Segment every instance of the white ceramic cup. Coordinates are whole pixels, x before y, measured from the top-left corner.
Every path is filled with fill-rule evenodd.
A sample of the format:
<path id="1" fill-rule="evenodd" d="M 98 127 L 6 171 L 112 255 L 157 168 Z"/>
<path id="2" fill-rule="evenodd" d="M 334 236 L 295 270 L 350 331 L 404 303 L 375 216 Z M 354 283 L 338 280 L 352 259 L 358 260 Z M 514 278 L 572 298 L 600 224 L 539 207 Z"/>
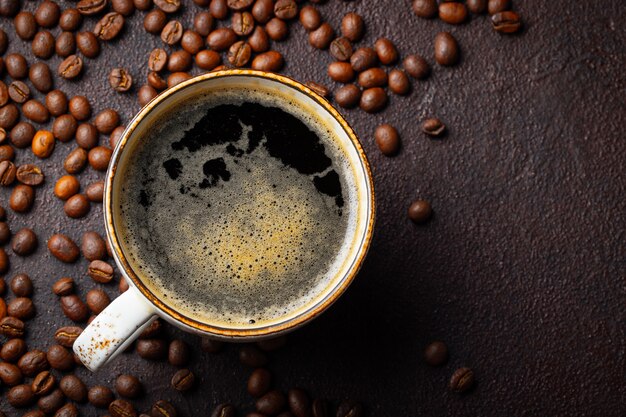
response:
<path id="1" fill-rule="evenodd" d="M 123 277 L 129 284 L 129 289 L 112 302 L 82 333 L 74 343 L 73 350 L 88 369 L 95 371 L 123 351 L 157 316 L 184 330 L 204 336 L 229 341 L 248 341 L 270 338 L 294 329 L 317 317 L 341 295 L 352 281 L 365 258 L 371 240 L 375 214 L 373 184 L 370 169 L 364 152 L 354 132 L 342 116 L 323 98 L 307 87 L 289 78 L 271 73 L 249 70 L 227 70 L 205 74 L 186 81 L 162 93 L 142 109 L 129 124 L 114 150 L 106 177 L 104 199 L 104 212 L 107 236 L 113 253 L 113 257 Z M 325 291 L 299 312 L 290 312 L 274 324 L 257 327 L 235 328 L 220 327 L 196 321 L 184 315 L 154 295 L 145 284 L 146 278 L 132 269 L 125 256 L 118 237 L 113 207 L 120 191 L 116 173 L 128 160 L 133 147 L 128 145 L 136 140 L 141 140 L 147 128 L 182 101 L 198 95 L 217 90 L 247 87 L 266 90 L 275 95 L 295 101 L 302 107 L 313 113 L 330 128 L 346 153 L 355 179 L 357 197 L 356 224 L 350 247 L 339 271 Z"/>

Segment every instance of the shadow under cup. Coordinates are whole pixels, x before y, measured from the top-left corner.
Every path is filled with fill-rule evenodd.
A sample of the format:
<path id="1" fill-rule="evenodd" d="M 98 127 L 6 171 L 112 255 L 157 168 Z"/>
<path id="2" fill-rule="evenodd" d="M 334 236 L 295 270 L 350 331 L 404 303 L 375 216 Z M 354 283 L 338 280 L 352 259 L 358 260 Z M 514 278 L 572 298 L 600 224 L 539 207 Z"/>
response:
<path id="1" fill-rule="evenodd" d="M 156 307 L 159 315 L 169 322 L 193 332 L 224 338 L 259 338 L 284 332 L 298 327 L 321 313 L 342 294 L 354 278 L 364 259 L 370 244 L 374 220 L 374 195 L 370 169 L 363 150 L 354 132 L 340 114 L 324 99 L 303 85 L 283 76 L 250 70 L 228 70 L 203 75 L 185 82 L 163 93 L 145 107 L 132 121 L 115 149 L 107 176 L 104 200 L 106 229 L 116 263 L 127 278 L 130 285 L 136 287 L 146 299 Z M 128 162 L 137 148 L 149 140 L 149 129 L 176 111 L 177 106 L 201 96 L 219 95 L 220 91 L 263 92 L 287 106 L 294 105 L 331 134 L 349 168 L 342 173 L 342 184 L 347 185 L 346 200 L 352 201 L 348 215 L 349 230 L 334 261 L 325 277 L 323 288 L 304 304 L 270 320 L 232 324 L 206 315 L 201 318 L 165 296 L 151 278 L 140 270 L 130 247 L 123 237 L 128 231 L 120 209 L 123 182 L 128 173 Z"/>

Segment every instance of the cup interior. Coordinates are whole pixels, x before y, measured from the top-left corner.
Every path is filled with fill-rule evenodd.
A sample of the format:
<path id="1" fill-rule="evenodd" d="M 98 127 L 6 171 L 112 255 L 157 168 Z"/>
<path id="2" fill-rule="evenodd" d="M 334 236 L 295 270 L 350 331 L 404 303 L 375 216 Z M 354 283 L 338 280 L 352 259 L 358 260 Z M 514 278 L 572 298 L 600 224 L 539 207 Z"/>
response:
<path id="1" fill-rule="evenodd" d="M 104 201 L 107 234 L 117 264 L 131 282 L 160 312 L 163 318 L 188 330 L 220 337 L 260 337 L 278 333 L 297 327 L 322 312 L 343 293 L 358 271 L 369 247 L 374 219 L 373 185 L 369 166 L 364 152 L 354 132 L 340 114 L 324 99 L 300 83 L 283 76 L 250 70 L 230 70 L 206 74 L 187 81 L 161 94 L 140 111 L 128 126 L 114 151 L 106 180 Z M 244 326 L 234 326 L 226 323 L 204 319 L 198 320 L 165 300 L 131 260 L 129 249 L 121 238 L 125 226 L 119 211 L 122 179 L 126 175 L 129 159 L 135 149 L 147 139 L 146 135 L 149 128 L 175 110 L 176 106 L 202 94 L 218 94 L 222 90 L 251 89 L 264 91 L 276 97 L 296 104 L 318 120 L 331 131 L 349 163 L 351 179 L 348 183 L 348 198 L 354 201 L 354 210 L 350 210 L 352 228 L 341 249 L 343 256 L 338 257 L 333 267 L 334 274 L 322 291 L 307 304 L 271 322 L 257 323 Z"/>

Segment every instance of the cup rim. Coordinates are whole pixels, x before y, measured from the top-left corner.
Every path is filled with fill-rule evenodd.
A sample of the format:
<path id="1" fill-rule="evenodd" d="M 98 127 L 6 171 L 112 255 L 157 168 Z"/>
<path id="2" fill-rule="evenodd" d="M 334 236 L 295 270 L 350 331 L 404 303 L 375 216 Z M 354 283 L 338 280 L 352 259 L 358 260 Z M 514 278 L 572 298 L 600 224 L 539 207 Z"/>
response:
<path id="1" fill-rule="evenodd" d="M 131 285 L 141 293 L 165 319 L 193 331 L 221 338 L 261 338 L 286 332 L 292 330 L 317 317 L 339 298 L 352 282 L 363 264 L 371 243 L 375 218 L 375 198 L 372 174 L 367 157 L 355 132 L 345 119 L 327 100 L 305 85 L 289 77 L 269 72 L 244 69 L 228 69 L 211 72 L 193 77 L 164 91 L 142 108 L 133 118 L 127 126 L 115 148 L 106 174 L 103 203 L 106 233 L 114 259 Z M 112 185 L 123 150 L 133 132 L 151 111 L 171 96 L 182 90 L 207 80 L 235 76 L 256 77 L 277 82 L 292 88 L 309 97 L 330 114 L 334 120 L 338 122 L 349 138 L 358 154 L 365 176 L 367 194 L 369 201 L 368 218 L 360 248 L 353 260 L 349 270 L 333 288 L 320 300 L 296 316 L 284 321 L 257 328 L 245 329 L 220 327 L 201 322 L 188 317 L 162 302 L 156 295 L 152 293 L 137 275 L 123 253 L 114 225 L 112 210 Z"/>

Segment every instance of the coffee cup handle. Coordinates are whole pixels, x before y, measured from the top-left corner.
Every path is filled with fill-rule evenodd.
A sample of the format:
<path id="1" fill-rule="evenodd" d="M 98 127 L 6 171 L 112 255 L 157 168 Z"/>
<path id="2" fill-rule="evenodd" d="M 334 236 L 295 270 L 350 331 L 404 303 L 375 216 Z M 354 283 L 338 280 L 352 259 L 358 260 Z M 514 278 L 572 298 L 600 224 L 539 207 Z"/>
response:
<path id="1" fill-rule="evenodd" d="M 155 308 L 145 300 L 137 290 L 131 287 L 114 300 L 87 326 L 73 344 L 73 350 L 84 365 L 91 371 L 97 370 L 126 349 L 140 334 L 149 324 L 157 318 Z"/>

